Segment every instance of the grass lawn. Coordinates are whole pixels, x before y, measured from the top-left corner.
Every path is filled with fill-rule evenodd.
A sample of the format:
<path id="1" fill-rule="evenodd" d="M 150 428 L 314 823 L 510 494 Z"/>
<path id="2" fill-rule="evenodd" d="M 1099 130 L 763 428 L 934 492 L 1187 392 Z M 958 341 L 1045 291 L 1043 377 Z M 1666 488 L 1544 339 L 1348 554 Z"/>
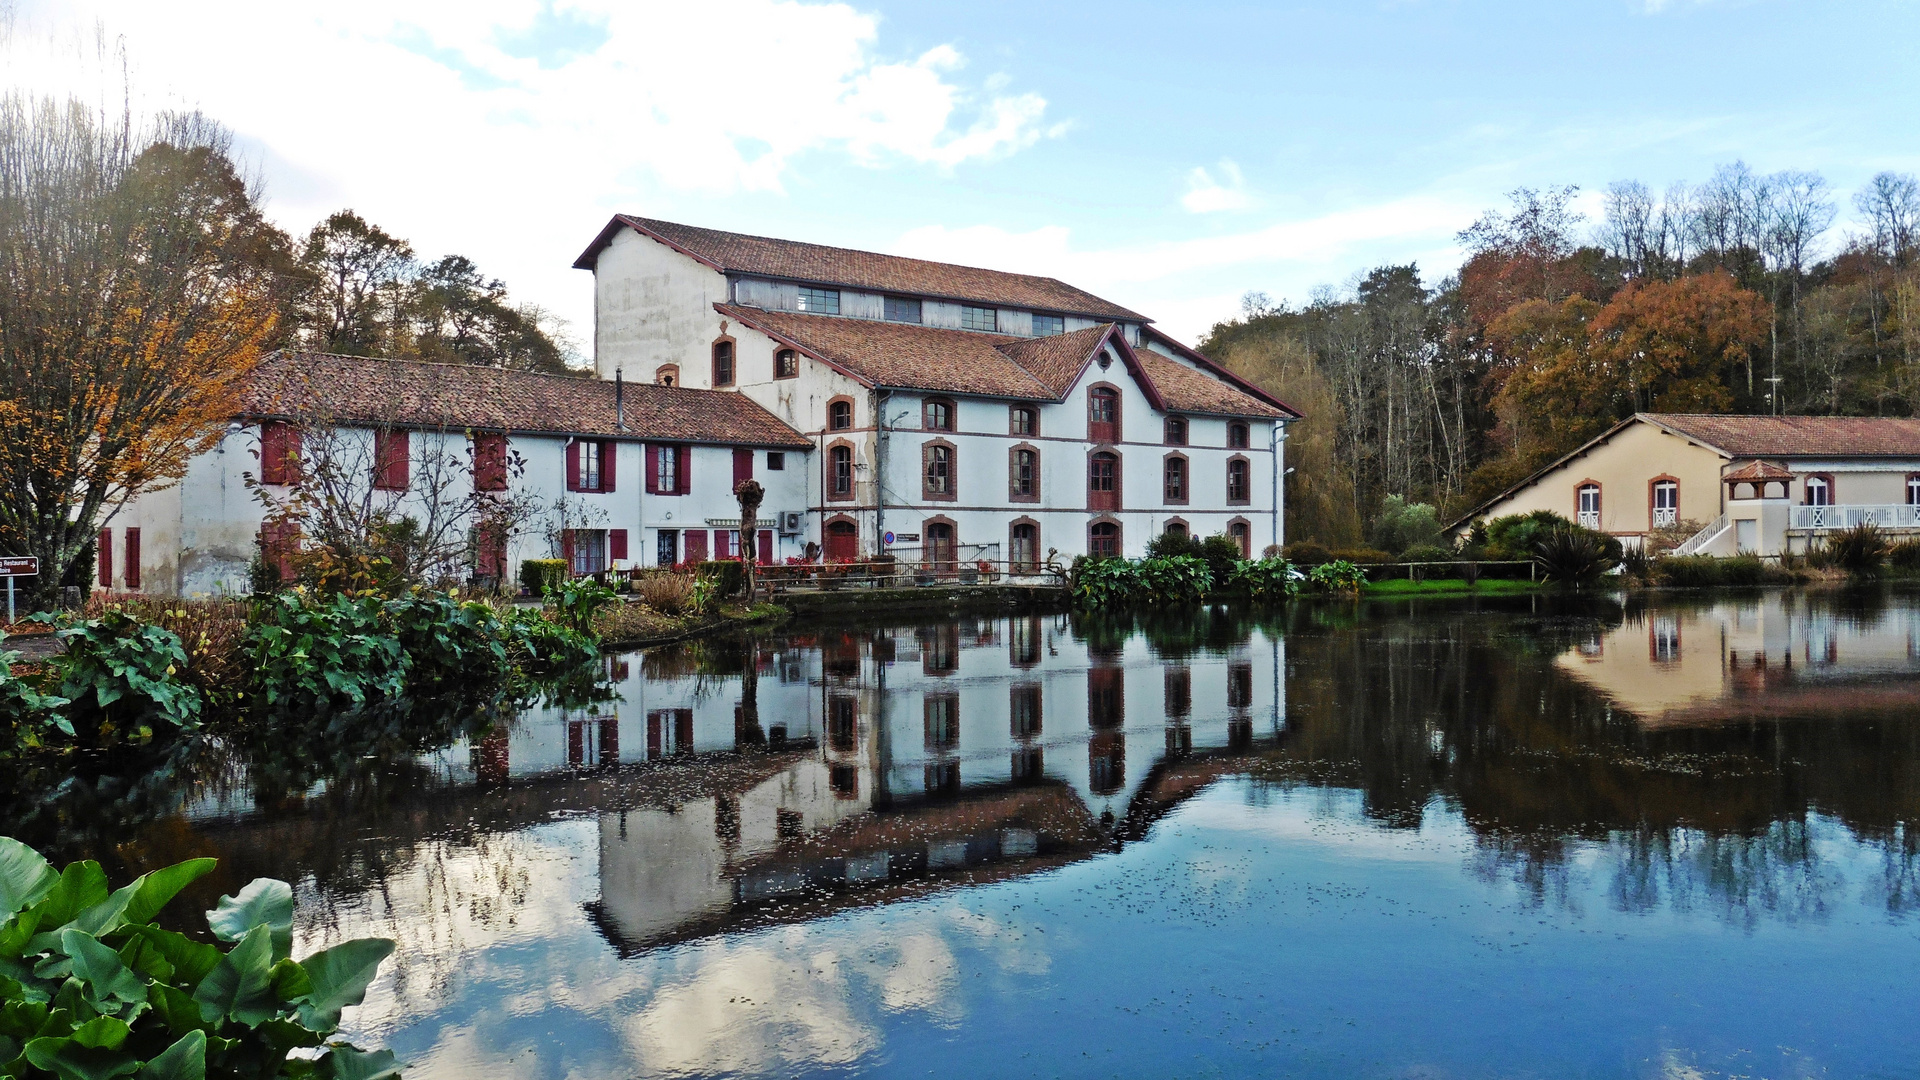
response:
<path id="1" fill-rule="evenodd" d="M 1378 596 L 1452 595 L 1467 594 L 1514 594 L 1535 591 L 1542 587 L 1539 583 L 1522 580 L 1484 579 L 1470 585 L 1461 579 L 1444 579 L 1415 582 L 1404 579 L 1395 579 L 1368 583 L 1363 587 L 1363 595 Z"/>

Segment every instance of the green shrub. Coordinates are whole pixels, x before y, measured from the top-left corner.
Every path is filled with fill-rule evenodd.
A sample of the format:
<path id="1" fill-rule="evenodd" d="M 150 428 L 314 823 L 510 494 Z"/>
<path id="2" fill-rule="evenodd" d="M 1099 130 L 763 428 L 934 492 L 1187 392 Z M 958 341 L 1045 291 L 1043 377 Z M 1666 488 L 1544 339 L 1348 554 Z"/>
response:
<path id="1" fill-rule="evenodd" d="M 1331 553 L 1333 561 L 1343 561 L 1359 565 L 1373 565 L 1391 563 L 1397 561 L 1395 557 L 1387 552 L 1369 548 L 1335 550 Z"/>
<path id="2" fill-rule="evenodd" d="M 633 584 L 632 593 L 641 603 L 663 614 L 676 616 L 691 612 L 695 580 L 693 575 L 673 570 L 661 569 L 636 575 L 631 579 Z"/>
<path id="3" fill-rule="evenodd" d="M 1790 583 L 1794 578 L 1791 573 L 1754 555 L 1749 554 L 1723 558 L 1702 555 L 1661 557 L 1651 562 L 1651 577 L 1661 585 L 1678 588 L 1706 588 L 1726 586 L 1747 586 Z"/>
<path id="4" fill-rule="evenodd" d="M 1146 551 L 1147 558 L 1169 558 L 1179 556 L 1201 556 L 1201 543 L 1189 533 L 1184 531 L 1164 531 L 1149 541 Z"/>
<path id="5" fill-rule="evenodd" d="M 1485 558 L 1489 560 L 1526 560 L 1532 558 L 1535 542 L 1542 534 L 1557 528 L 1579 528 L 1574 522 L 1552 511 L 1541 510 L 1521 515 L 1510 515 L 1488 520 L 1484 526 L 1484 542 Z"/>
<path id="6" fill-rule="evenodd" d="M 1089 607 L 1104 607 L 1125 605 L 1133 599 L 1139 590 L 1140 576 L 1137 564 L 1124 559 L 1078 556 L 1072 562 L 1068 573 L 1070 593 L 1078 604 Z"/>
<path id="7" fill-rule="evenodd" d="M 19 677 L 12 668 L 22 654 L 15 651 L 0 650 L 0 725 L 4 725 L 4 732 L 0 732 L 0 753 L 13 749 L 35 747 L 43 744 L 46 731 L 52 727 L 59 709 L 67 703 L 66 699 L 41 692 L 34 684 Z M 0 644 L 4 643 L 6 635 L 0 632 Z"/>
<path id="8" fill-rule="evenodd" d="M 47 715 L 60 732 L 89 747 L 149 742 L 157 732 L 176 733 L 199 727 L 205 703 L 199 690 L 179 677 L 188 657 L 180 638 L 168 630 L 138 621 L 123 611 L 109 610 L 94 618 L 70 622 L 61 619 L 58 633 L 66 648 L 49 662 L 66 706 Z"/>
<path id="9" fill-rule="evenodd" d="M 1590 583 L 1620 565 L 1618 553 L 1610 548 L 1607 542 L 1611 538 L 1595 531 L 1573 526 L 1551 528 L 1535 536 L 1532 558 L 1545 580 L 1576 584 Z"/>
<path id="10" fill-rule="evenodd" d="M 549 618 L 540 609 L 513 607 L 501 612 L 501 635 L 508 660 L 516 670 L 538 675 L 567 670 L 589 663 L 598 657 L 598 650 L 592 638 L 575 632 Z"/>
<path id="11" fill-rule="evenodd" d="M 460 601 L 453 595 L 435 590 L 415 590 L 384 604 L 383 618 L 388 631 L 397 639 L 407 660 L 406 694 L 414 699 L 471 697 L 504 684 L 512 672 L 502 620 L 492 607 L 477 601 Z"/>
<path id="12" fill-rule="evenodd" d="M 703 561 L 695 566 L 695 576 L 711 580 L 714 584 L 715 594 L 721 598 L 729 598 L 738 595 L 745 589 L 745 568 L 741 561 L 732 559 Z"/>
<path id="13" fill-rule="evenodd" d="M 1206 560 L 1193 556 L 1174 556 L 1165 558 L 1151 558 L 1141 561 L 1137 566 L 1139 600 L 1162 604 L 1198 603 L 1211 589 L 1215 579 Z"/>
<path id="14" fill-rule="evenodd" d="M 1317 587 L 1327 592 L 1358 593 L 1367 580 L 1366 571 L 1349 560 L 1334 560 L 1315 567 L 1308 574 L 1308 580 Z"/>
<path id="15" fill-rule="evenodd" d="M 1879 573 L 1887 559 L 1890 546 L 1879 527 L 1869 521 L 1862 524 L 1830 533 L 1823 546 L 1827 557 L 1833 565 L 1859 576 L 1873 576 Z"/>
<path id="16" fill-rule="evenodd" d="M 1273 556 L 1254 561 L 1244 561 L 1237 566 L 1225 585 L 1227 589 L 1256 601 L 1271 601 L 1283 599 L 1297 593 L 1304 578 L 1303 574 L 1284 558 Z"/>
<path id="17" fill-rule="evenodd" d="M 408 660 L 400 643 L 382 624 L 383 603 L 377 596 L 336 596 L 320 601 L 297 589 L 270 597 L 259 603 L 246 647 L 255 673 L 256 703 L 268 710 L 285 713 L 323 713 L 362 707 L 380 700 L 399 697 L 405 687 Z"/>
<path id="18" fill-rule="evenodd" d="M 1434 506 L 1422 503 L 1408 503 L 1402 496 L 1390 495 L 1383 500 L 1380 512 L 1375 520 L 1371 535 L 1375 547 L 1394 553 L 1401 553 L 1410 547 L 1435 545 L 1443 529 Z"/>
<path id="19" fill-rule="evenodd" d="M 216 860 L 200 858 L 149 873 L 113 892 L 98 862 L 76 862 L 57 872 L 26 844 L 0 836 L 0 939 L 6 950 L 0 982 L 0 1064 L 6 1076 L 98 1080 L 137 1074 L 136 1080 L 197 1080 L 204 1077 L 310 1076 L 335 1080 L 394 1080 L 400 1071 L 390 1051 L 364 1052 L 334 1036 L 345 1008 L 358 1005 L 395 943 L 375 938 L 350 940 L 297 961 L 291 959 L 293 894 L 286 883 L 259 878 L 206 914 L 212 934 L 226 946 L 208 945 L 152 924 L 156 915 L 184 888 L 213 869 Z M 307 1059 L 288 1060 L 296 1049 Z"/>
<path id="20" fill-rule="evenodd" d="M 1456 553 L 1450 549 L 1436 545 L 1417 545 L 1407 548 L 1401 553 L 1400 561 L 1409 562 L 1451 562 L 1457 558 Z"/>
<path id="21" fill-rule="evenodd" d="M 1332 552 L 1322 544 L 1314 541 L 1300 541 L 1284 545 L 1280 552 L 1281 556 L 1290 562 L 1301 565 L 1316 565 L 1334 560 Z"/>
<path id="22" fill-rule="evenodd" d="M 1198 543 L 1194 554 L 1206 562 L 1212 581 L 1224 582 L 1230 577 L 1234 569 L 1244 558 L 1239 543 L 1224 533 L 1218 533 L 1207 537 Z"/>
<path id="23" fill-rule="evenodd" d="M 544 596 L 548 589 L 556 587 L 570 577 L 567 561 L 561 559 L 528 559 L 521 563 L 520 582 L 525 592 L 536 597 Z"/>
<path id="24" fill-rule="evenodd" d="M 1888 561 L 1891 566 L 1905 570 L 1920 570 L 1920 538 L 1905 540 L 1892 545 L 1888 551 Z"/>
<path id="25" fill-rule="evenodd" d="M 563 580 L 558 586 L 549 589 L 547 595 L 548 606 L 553 609 L 555 620 L 570 630 L 585 637 L 591 637 L 593 616 L 608 604 L 620 602 L 612 589 L 591 578 Z"/>

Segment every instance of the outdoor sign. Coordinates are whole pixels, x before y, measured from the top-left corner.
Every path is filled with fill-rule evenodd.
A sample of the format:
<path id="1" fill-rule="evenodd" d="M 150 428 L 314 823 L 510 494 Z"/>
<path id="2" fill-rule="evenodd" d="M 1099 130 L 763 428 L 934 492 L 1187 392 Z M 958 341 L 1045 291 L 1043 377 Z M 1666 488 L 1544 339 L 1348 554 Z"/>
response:
<path id="1" fill-rule="evenodd" d="M 14 578 L 19 577 L 37 576 L 39 572 L 37 557 L 26 556 L 24 557 L 0 557 L 0 577 L 5 577 L 7 582 L 7 618 L 9 626 L 16 621 Z"/>
<path id="2" fill-rule="evenodd" d="M 898 541 L 908 543 L 918 542 L 920 539 L 920 534 L 916 533 L 901 533 L 897 535 Z"/>
<path id="3" fill-rule="evenodd" d="M 883 544 L 888 545 L 893 545 L 896 541 L 896 534 L 891 531 L 886 531 L 883 535 Z"/>

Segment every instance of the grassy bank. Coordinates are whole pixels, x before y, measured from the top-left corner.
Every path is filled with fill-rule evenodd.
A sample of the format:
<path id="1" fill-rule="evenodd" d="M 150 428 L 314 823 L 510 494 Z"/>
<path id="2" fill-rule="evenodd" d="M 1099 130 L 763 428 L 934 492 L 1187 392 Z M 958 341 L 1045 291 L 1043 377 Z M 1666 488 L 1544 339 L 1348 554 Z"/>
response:
<path id="1" fill-rule="evenodd" d="M 1433 579 L 1421 581 L 1396 579 L 1367 583 L 1362 588 L 1362 596 L 1402 596 L 1447 595 L 1504 595 L 1521 594 L 1539 591 L 1546 586 L 1542 583 L 1517 580 L 1483 579 L 1473 583 L 1460 579 Z"/>
<path id="2" fill-rule="evenodd" d="M 756 605 L 730 604 L 706 614 L 668 614 L 641 603 L 629 602 L 612 605 L 595 614 L 593 626 L 602 649 L 633 649 L 668 643 L 700 635 L 743 627 L 776 624 L 788 618 L 792 612 L 771 602 Z"/>

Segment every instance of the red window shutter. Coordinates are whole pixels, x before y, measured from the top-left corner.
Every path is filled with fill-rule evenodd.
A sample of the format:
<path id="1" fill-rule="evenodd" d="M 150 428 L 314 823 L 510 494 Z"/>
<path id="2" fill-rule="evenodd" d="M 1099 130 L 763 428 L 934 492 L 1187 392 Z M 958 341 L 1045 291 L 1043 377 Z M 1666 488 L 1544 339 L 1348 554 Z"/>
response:
<path id="1" fill-rule="evenodd" d="M 568 443 L 566 447 L 565 474 L 565 486 L 567 491 L 580 491 L 580 445 L 577 439 Z"/>
<path id="2" fill-rule="evenodd" d="M 657 481 L 659 468 L 659 446 L 647 443 L 644 454 L 644 466 L 643 487 L 645 492 L 649 494 L 658 494 L 658 489 Z"/>
<path id="3" fill-rule="evenodd" d="M 561 530 L 561 537 L 562 559 L 567 565 L 567 572 L 571 575 L 574 563 L 575 544 L 574 542 L 574 530 Z"/>
<path id="4" fill-rule="evenodd" d="M 684 559 L 688 562 L 696 562 L 707 561 L 707 532 L 703 530 L 685 530 L 684 537 L 685 548 Z"/>
<path id="5" fill-rule="evenodd" d="M 262 483 L 278 485 L 287 483 L 287 425 L 283 422 L 268 421 L 262 424 L 260 438 L 261 478 Z"/>
<path id="6" fill-rule="evenodd" d="M 127 527 L 125 531 L 125 569 L 124 573 L 126 589 L 130 591 L 138 591 L 141 586 L 141 530 L 137 527 Z"/>
<path id="7" fill-rule="evenodd" d="M 376 432 L 375 439 L 375 487 L 387 490 L 406 490 L 409 480 L 410 432 L 401 430 Z"/>
<path id="8" fill-rule="evenodd" d="M 628 556 L 628 532 L 624 529 L 615 529 L 608 532 L 609 558 L 613 560 L 626 560 Z"/>
<path id="9" fill-rule="evenodd" d="M 740 483 L 753 477 L 753 466 L 754 450 L 736 447 L 733 451 L 733 484 L 736 489 Z"/>
<path id="10" fill-rule="evenodd" d="M 690 488 L 690 467 L 692 455 L 692 447 L 682 446 L 675 455 L 676 473 L 676 489 L 675 494 L 686 494 Z"/>
<path id="11" fill-rule="evenodd" d="M 607 440 L 599 442 L 601 486 L 599 490 L 605 493 L 615 492 L 615 467 L 618 444 Z"/>
<path id="12" fill-rule="evenodd" d="M 507 487 L 506 464 L 506 436 L 501 433 L 477 433 L 474 438 L 474 476 L 475 490 L 492 492 L 505 491 Z"/>
<path id="13" fill-rule="evenodd" d="M 757 536 L 758 546 L 758 554 L 757 561 L 763 565 L 770 565 L 773 561 L 773 544 L 774 536 L 772 530 L 764 529 L 759 531 Z"/>
<path id="14" fill-rule="evenodd" d="M 99 586 L 110 590 L 113 585 L 113 573 L 114 565 L 111 529 L 100 529 L 97 539 L 97 578 Z"/>

